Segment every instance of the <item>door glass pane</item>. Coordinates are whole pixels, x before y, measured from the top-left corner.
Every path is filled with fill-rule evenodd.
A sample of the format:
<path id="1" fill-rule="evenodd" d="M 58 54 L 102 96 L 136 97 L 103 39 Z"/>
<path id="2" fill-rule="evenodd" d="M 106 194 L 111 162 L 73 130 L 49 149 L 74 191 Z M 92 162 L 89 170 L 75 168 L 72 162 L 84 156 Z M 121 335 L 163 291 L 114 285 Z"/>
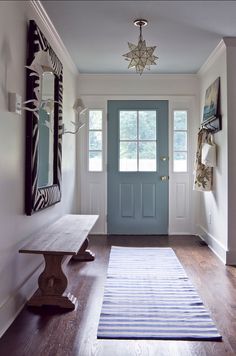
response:
<path id="1" fill-rule="evenodd" d="M 187 151 L 187 132 L 174 132 L 174 151 Z"/>
<path id="2" fill-rule="evenodd" d="M 102 111 L 100 110 L 90 110 L 89 113 L 89 129 L 92 130 L 102 130 Z"/>
<path id="3" fill-rule="evenodd" d="M 120 111 L 120 140 L 136 140 L 137 138 L 137 111 Z"/>
<path id="4" fill-rule="evenodd" d="M 89 134 L 89 150 L 102 150 L 102 132 L 100 131 L 90 131 Z"/>
<path id="5" fill-rule="evenodd" d="M 187 111 L 174 111 L 174 130 L 187 130 Z"/>
<path id="6" fill-rule="evenodd" d="M 156 142 L 140 142 L 139 145 L 139 171 L 156 171 Z"/>
<path id="7" fill-rule="evenodd" d="M 120 142 L 120 163 L 119 168 L 120 166 L 120 171 L 137 171 L 137 143 L 135 142 Z"/>
<path id="8" fill-rule="evenodd" d="M 156 138 L 156 111 L 139 111 L 139 139 L 142 140 L 155 140 Z"/>
<path id="9" fill-rule="evenodd" d="M 101 151 L 93 152 L 95 151 L 90 151 L 89 154 L 89 171 L 102 171 L 102 153 Z"/>
<path id="10" fill-rule="evenodd" d="M 174 172 L 187 172 L 187 152 L 174 152 Z"/>

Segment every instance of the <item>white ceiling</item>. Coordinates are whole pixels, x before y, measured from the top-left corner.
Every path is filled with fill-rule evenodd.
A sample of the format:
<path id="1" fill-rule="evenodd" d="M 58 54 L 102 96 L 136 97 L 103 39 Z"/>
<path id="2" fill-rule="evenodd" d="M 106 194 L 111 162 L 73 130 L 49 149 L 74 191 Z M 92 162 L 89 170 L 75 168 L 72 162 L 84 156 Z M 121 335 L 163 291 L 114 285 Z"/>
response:
<path id="1" fill-rule="evenodd" d="M 121 56 L 128 51 L 127 41 L 137 43 L 139 29 L 133 25 L 133 19 L 144 18 L 149 21 L 149 25 L 143 29 L 143 36 L 148 46 L 157 45 L 156 53 L 159 57 L 158 66 L 151 66 L 151 73 L 196 73 L 212 51 L 220 41 L 222 37 L 236 36 L 236 1 L 100 1 L 59 1 L 43 0 L 41 2 L 53 23 L 76 65 L 80 73 L 131 73 L 127 68 L 128 62 Z"/>

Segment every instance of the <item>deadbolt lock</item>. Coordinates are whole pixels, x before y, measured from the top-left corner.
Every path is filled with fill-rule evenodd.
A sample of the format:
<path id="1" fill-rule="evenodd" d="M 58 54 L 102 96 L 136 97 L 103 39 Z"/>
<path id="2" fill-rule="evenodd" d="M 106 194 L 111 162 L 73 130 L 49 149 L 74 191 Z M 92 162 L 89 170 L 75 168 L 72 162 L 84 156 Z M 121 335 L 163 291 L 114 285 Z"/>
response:
<path id="1" fill-rule="evenodd" d="M 165 181 L 169 180 L 169 176 L 160 176 L 161 181 Z"/>

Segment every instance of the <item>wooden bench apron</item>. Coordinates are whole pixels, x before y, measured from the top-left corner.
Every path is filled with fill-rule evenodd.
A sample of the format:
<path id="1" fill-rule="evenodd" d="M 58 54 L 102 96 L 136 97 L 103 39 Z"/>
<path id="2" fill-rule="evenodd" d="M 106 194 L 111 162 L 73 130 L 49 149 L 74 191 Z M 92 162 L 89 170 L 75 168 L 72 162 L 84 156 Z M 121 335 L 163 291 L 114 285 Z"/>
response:
<path id="1" fill-rule="evenodd" d="M 31 306 L 39 306 L 46 305 L 57 306 L 68 309 L 74 309 L 78 299 L 70 293 L 64 295 L 68 282 L 67 278 L 62 268 L 63 257 L 67 255 L 72 255 L 74 260 L 83 261 L 94 261 L 94 256 L 89 249 L 87 251 L 88 243 L 88 235 L 98 218 L 98 215 L 65 215 L 53 224 L 33 235 L 33 239 L 22 248 L 19 251 L 20 253 L 43 254 L 45 262 L 45 267 L 38 279 L 38 283 L 39 289 L 28 302 L 27 304 Z"/>

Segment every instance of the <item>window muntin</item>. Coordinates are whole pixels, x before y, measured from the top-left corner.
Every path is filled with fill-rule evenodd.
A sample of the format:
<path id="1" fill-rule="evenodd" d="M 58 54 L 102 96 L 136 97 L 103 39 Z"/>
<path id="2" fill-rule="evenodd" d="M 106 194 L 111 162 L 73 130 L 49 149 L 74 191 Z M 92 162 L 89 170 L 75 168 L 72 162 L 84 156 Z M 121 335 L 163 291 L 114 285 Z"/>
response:
<path id="1" fill-rule="evenodd" d="M 103 114 L 102 110 L 89 110 L 89 119 L 88 142 L 88 167 L 90 172 L 101 172 L 103 169 L 103 141 L 102 122 L 102 118 Z"/>
<path id="2" fill-rule="evenodd" d="M 188 168 L 187 162 L 188 158 L 188 114 L 187 110 L 174 110 L 173 115 L 173 170 L 175 173 L 180 172 L 187 172 Z"/>
<path id="3" fill-rule="evenodd" d="M 156 111 L 152 110 L 121 110 L 119 113 L 119 171 L 124 172 L 132 172 L 136 171 L 145 172 L 149 172 L 156 171 L 157 167 L 156 160 L 157 143 L 156 138 Z"/>

